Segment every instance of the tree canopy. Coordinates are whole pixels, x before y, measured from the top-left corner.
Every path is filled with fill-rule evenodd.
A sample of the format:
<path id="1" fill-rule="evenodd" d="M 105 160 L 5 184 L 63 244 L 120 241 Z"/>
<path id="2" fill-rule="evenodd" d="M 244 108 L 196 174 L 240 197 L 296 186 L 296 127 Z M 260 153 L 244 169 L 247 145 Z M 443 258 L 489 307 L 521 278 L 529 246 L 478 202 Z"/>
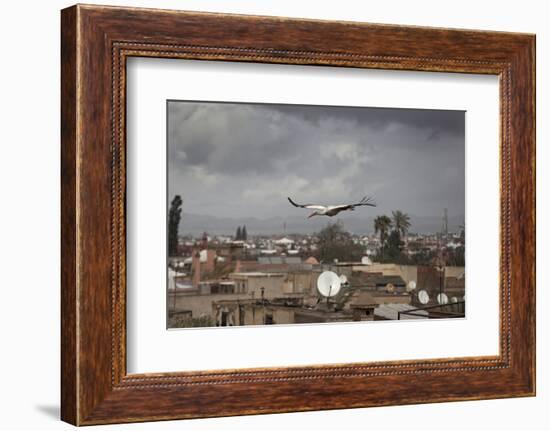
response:
<path id="1" fill-rule="evenodd" d="M 400 210 L 395 210 L 397 211 L 392 211 L 393 225 L 395 230 L 399 233 L 402 238 L 405 237 L 411 225 L 410 221 L 410 217 L 408 214 L 404 213 Z"/>
<path id="2" fill-rule="evenodd" d="M 236 241 L 246 241 L 247 239 L 247 230 L 245 225 L 241 226 L 238 226 L 236 231 L 235 238 Z"/>
<path id="3" fill-rule="evenodd" d="M 325 263 L 337 261 L 356 261 L 360 260 L 364 253 L 363 247 L 361 245 L 354 243 L 352 236 L 349 232 L 344 229 L 342 223 L 330 223 L 324 228 L 316 234 L 317 238 L 318 256 L 320 261 Z"/>
<path id="4" fill-rule="evenodd" d="M 170 256 L 176 256 L 178 253 L 178 235 L 179 225 L 181 220 L 182 208 L 182 204 L 183 202 L 181 196 L 175 195 L 171 203 L 169 211 L 168 230 L 168 252 Z"/>
<path id="5" fill-rule="evenodd" d="M 392 221 L 389 217 L 385 215 L 375 217 L 374 224 L 375 234 L 378 233 L 380 234 L 380 239 L 381 247 L 383 250 L 386 239 L 388 233 L 392 226 Z"/>
<path id="6" fill-rule="evenodd" d="M 381 262 L 404 263 L 408 263 L 408 258 L 403 252 L 404 243 L 402 240 L 406 235 L 411 225 L 410 220 L 410 216 L 400 210 L 396 210 L 392 212 L 392 217 L 385 215 L 381 215 L 375 218 L 374 223 L 375 233 L 380 233 L 380 249 L 378 254 L 378 258 Z"/>

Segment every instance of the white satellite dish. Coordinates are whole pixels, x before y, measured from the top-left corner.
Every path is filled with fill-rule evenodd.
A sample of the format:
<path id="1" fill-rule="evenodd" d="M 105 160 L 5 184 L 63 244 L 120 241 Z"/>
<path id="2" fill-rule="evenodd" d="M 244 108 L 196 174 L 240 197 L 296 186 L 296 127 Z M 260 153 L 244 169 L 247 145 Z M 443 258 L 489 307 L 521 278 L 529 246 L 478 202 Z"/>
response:
<path id="1" fill-rule="evenodd" d="M 340 290 L 341 286 L 341 280 L 339 276 L 335 273 L 331 271 L 325 271 L 317 278 L 317 289 L 321 295 L 328 298 L 337 295 Z"/>
<path id="2" fill-rule="evenodd" d="M 458 298 L 455 296 L 454 295 L 451 299 L 451 302 L 454 303 L 458 303 Z"/>
<path id="3" fill-rule="evenodd" d="M 437 295 L 437 300 L 438 304 L 443 305 L 447 304 L 449 303 L 449 299 L 447 295 L 445 293 L 441 293 Z"/>
<path id="4" fill-rule="evenodd" d="M 425 290 L 420 290 L 418 293 L 418 299 L 420 303 L 424 305 L 428 303 L 430 299 L 428 292 Z"/>
<path id="5" fill-rule="evenodd" d="M 346 275 L 343 274 L 339 276 L 340 281 L 342 285 L 348 283 L 348 280 Z"/>
<path id="6" fill-rule="evenodd" d="M 364 265 L 372 265 L 372 263 L 371 259 L 367 256 L 363 256 L 361 259 L 361 263 Z"/>
<path id="7" fill-rule="evenodd" d="M 407 292 L 411 292 L 415 290 L 417 286 L 416 287 L 416 282 L 413 280 L 412 280 L 407 284 L 406 288 Z"/>

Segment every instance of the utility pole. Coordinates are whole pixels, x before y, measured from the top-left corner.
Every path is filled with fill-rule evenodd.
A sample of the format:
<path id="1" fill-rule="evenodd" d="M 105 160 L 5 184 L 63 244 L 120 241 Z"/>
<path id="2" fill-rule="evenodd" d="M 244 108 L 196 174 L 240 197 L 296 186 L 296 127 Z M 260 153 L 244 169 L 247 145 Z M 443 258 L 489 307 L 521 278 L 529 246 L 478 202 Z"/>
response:
<path id="1" fill-rule="evenodd" d="M 262 318 L 264 326 L 266 323 L 265 302 L 264 296 L 265 292 L 265 287 L 262 286 L 260 290 L 261 290 L 261 295 L 262 309 L 263 316 Z"/>

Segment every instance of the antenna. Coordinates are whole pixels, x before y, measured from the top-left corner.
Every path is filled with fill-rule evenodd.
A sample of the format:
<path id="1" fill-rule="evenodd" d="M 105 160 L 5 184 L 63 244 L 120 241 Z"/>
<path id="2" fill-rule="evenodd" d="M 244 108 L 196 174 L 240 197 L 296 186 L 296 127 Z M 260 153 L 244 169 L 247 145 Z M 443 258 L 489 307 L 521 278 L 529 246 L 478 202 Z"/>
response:
<path id="1" fill-rule="evenodd" d="M 335 273 L 331 271 L 325 271 L 321 273 L 317 280 L 317 289 L 320 294 L 328 299 L 328 298 L 336 296 L 340 290 L 342 282 L 339 276 Z"/>
<path id="2" fill-rule="evenodd" d="M 447 304 L 449 303 L 449 299 L 447 295 L 445 293 L 441 293 L 437 295 L 437 300 L 438 304 L 443 305 Z"/>
<path id="3" fill-rule="evenodd" d="M 443 234 L 445 239 L 447 239 L 448 235 L 448 209 L 446 208 L 444 208 L 444 212 L 442 222 L 442 234 Z"/>
<path id="4" fill-rule="evenodd" d="M 415 290 L 417 286 L 415 281 L 414 280 L 410 280 L 406 287 L 406 291 L 410 293 L 411 292 Z"/>
<path id="5" fill-rule="evenodd" d="M 424 305 L 425 305 L 429 302 L 430 298 L 428 292 L 425 290 L 423 289 L 419 291 L 417 295 L 418 297 L 419 302 Z"/>

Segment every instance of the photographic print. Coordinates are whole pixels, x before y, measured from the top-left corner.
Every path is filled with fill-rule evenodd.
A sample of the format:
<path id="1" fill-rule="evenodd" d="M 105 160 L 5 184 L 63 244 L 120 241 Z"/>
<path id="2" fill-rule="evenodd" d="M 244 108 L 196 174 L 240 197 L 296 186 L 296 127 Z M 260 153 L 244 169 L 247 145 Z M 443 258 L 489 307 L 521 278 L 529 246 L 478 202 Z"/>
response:
<path id="1" fill-rule="evenodd" d="M 182 328 L 335 323 L 465 317 L 465 111 L 168 100 L 167 105 L 167 328 Z"/>

